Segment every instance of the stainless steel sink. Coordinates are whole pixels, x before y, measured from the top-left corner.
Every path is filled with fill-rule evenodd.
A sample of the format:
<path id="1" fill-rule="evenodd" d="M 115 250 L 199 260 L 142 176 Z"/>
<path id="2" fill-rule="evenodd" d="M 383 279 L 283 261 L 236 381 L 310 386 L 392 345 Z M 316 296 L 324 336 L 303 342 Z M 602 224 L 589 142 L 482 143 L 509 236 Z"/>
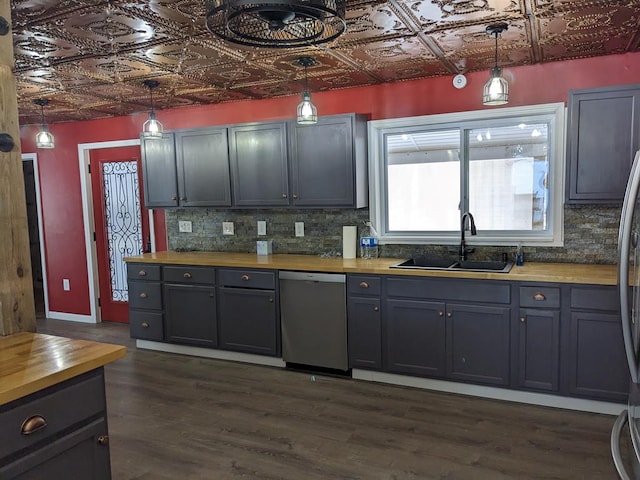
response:
<path id="1" fill-rule="evenodd" d="M 470 271 L 502 273 L 508 273 L 513 266 L 513 262 L 489 261 L 460 261 L 444 258 L 416 257 L 394 264 L 389 268 L 430 270 Z"/>

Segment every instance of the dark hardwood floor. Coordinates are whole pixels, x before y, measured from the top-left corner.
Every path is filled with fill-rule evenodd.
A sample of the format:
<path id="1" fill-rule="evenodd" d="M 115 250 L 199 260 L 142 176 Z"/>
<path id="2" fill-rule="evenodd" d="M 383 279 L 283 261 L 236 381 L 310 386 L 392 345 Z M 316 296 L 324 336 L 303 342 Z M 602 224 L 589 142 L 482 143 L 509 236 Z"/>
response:
<path id="1" fill-rule="evenodd" d="M 106 367 L 113 480 L 272 479 L 310 480 L 319 479 L 599 479 L 617 479 L 610 456 L 609 437 L 614 417 L 511 403 L 317 375 L 314 382 L 309 374 L 287 370 L 140 350 L 136 349 L 125 325 L 105 323 L 96 326 L 42 319 L 38 323 L 39 332 L 127 345 L 128 356 Z"/>

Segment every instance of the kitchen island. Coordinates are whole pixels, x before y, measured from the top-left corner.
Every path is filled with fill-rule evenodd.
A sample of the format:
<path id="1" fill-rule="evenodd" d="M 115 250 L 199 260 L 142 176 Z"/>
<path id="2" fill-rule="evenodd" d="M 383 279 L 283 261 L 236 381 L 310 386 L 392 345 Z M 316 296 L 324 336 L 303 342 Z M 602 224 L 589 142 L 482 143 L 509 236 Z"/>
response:
<path id="1" fill-rule="evenodd" d="M 54 480 L 72 478 L 91 480 L 107 480 L 111 478 L 103 365 L 126 356 L 126 347 L 40 334 L 23 332 L 0 338 L 0 479 L 43 479 Z"/>

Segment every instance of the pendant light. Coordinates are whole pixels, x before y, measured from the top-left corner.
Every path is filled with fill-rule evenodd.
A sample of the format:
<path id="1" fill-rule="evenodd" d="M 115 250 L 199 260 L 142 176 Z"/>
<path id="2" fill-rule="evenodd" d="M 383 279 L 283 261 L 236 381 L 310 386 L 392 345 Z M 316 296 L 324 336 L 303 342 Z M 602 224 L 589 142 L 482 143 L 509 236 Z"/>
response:
<path id="1" fill-rule="evenodd" d="M 55 142 L 54 135 L 50 133 L 47 125 L 45 122 L 44 110 L 44 106 L 49 105 L 49 100 L 45 99 L 35 99 L 34 102 L 37 105 L 41 107 L 41 127 L 40 131 L 36 135 L 36 148 L 50 149 L 54 148 Z"/>
<path id="2" fill-rule="evenodd" d="M 494 35 L 495 39 L 495 62 L 494 66 L 491 70 L 490 78 L 484 86 L 483 93 L 483 105 L 503 105 L 508 103 L 509 96 L 508 89 L 508 83 L 502 76 L 502 69 L 498 67 L 498 35 L 509 28 L 506 23 L 502 23 L 486 26 L 486 32 L 490 35 Z"/>
<path id="3" fill-rule="evenodd" d="M 296 60 L 299 65 L 304 67 L 304 90 L 302 94 L 302 100 L 297 109 L 297 124 L 314 124 L 318 122 L 317 109 L 312 102 L 308 87 L 307 68 L 315 64 L 315 61 L 310 57 L 301 57 Z"/>
<path id="4" fill-rule="evenodd" d="M 142 137 L 148 139 L 157 139 L 162 138 L 163 132 L 163 126 L 156 118 L 153 101 L 153 90 L 160 84 L 154 80 L 146 80 L 142 83 L 149 89 L 150 95 L 151 110 L 149 113 L 149 118 L 143 125 Z"/>

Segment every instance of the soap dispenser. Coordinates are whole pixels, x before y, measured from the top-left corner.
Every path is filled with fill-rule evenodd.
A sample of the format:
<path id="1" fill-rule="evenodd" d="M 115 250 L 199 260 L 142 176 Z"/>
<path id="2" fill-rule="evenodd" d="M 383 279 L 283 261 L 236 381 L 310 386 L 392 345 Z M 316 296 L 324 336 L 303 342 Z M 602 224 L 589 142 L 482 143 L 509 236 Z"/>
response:
<path id="1" fill-rule="evenodd" d="M 522 247 L 522 243 L 518 243 L 516 251 L 516 266 L 523 266 L 524 262 Z"/>

